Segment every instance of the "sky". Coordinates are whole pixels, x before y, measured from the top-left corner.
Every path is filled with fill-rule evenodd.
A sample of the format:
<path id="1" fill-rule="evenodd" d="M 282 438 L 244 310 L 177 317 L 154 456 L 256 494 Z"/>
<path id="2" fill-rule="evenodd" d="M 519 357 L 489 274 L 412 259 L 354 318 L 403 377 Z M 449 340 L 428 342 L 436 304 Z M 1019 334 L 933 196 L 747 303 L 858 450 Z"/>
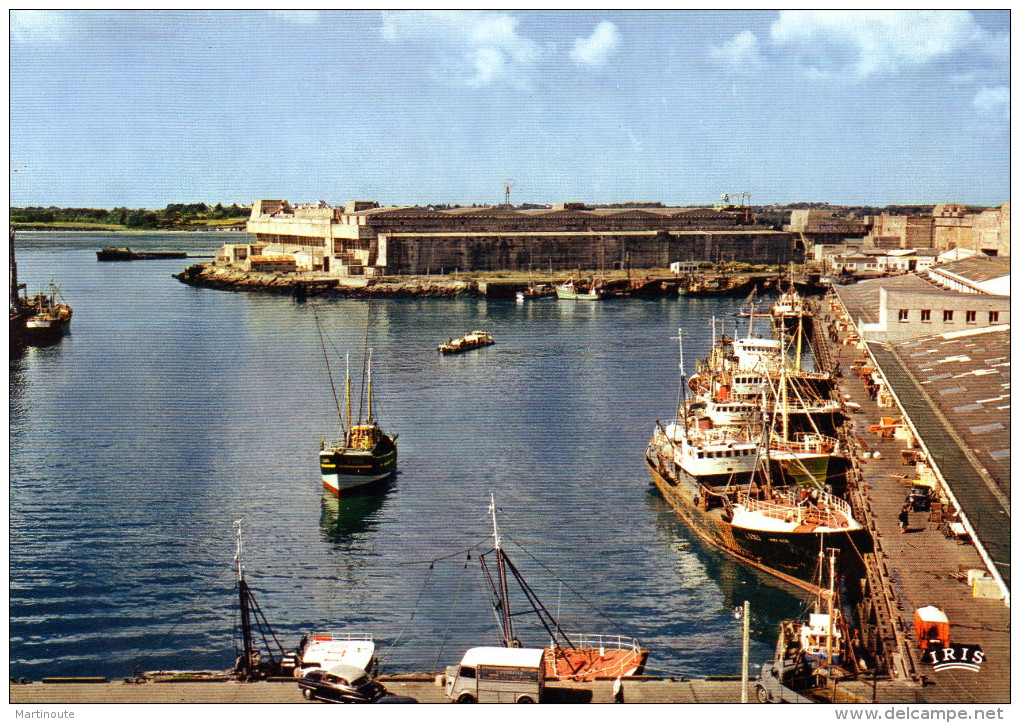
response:
<path id="1" fill-rule="evenodd" d="M 752 205 L 824 200 L 835 204 L 962 203 L 993 206 L 1009 200 L 1009 11 L 255 11 L 39 11 L 10 13 L 10 204 L 15 205 L 164 208 L 168 203 L 249 203 L 264 197 L 296 202 L 374 200 L 386 205 L 500 203 L 509 180 L 512 203 L 659 201 L 671 205 L 711 205 L 723 194 L 749 192 Z"/>

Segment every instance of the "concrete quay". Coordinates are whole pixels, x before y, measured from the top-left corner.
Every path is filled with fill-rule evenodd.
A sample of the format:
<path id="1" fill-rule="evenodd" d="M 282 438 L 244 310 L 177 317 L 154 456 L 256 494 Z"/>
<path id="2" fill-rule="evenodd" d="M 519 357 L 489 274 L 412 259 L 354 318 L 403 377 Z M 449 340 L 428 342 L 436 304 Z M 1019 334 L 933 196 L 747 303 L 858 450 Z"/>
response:
<path id="1" fill-rule="evenodd" d="M 916 474 L 913 464 L 906 464 L 902 455 L 908 444 L 892 436 L 870 434 L 868 427 L 879 424 L 881 417 L 901 417 L 902 409 L 883 407 L 869 397 L 864 380 L 851 371 L 854 360 L 863 360 L 871 367 L 887 373 L 866 351 L 849 344 L 845 332 L 839 332 L 837 341 L 831 344 L 824 333 L 816 335 L 816 351 L 824 365 L 838 362 L 843 372 L 838 388 L 844 399 L 860 406 L 851 416 L 855 432 L 850 435 L 859 482 L 855 501 L 876 543 L 869 571 L 873 605 L 882 626 L 882 615 L 888 615 L 887 654 L 895 681 L 914 686 L 914 701 L 932 703 L 1009 703 L 1011 665 L 1009 608 L 1000 600 L 974 597 L 967 579 L 967 570 L 986 569 L 981 557 L 970 541 L 946 537 L 928 512 L 911 512 L 907 531 L 901 534 L 897 517 Z M 978 672 L 957 669 L 937 671 L 925 662 L 914 631 L 914 611 L 930 604 L 942 609 L 950 620 L 951 642 L 981 647 L 986 657 Z M 824 330 L 836 316 L 837 310 L 822 300 L 815 326 Z M 928 445 L 947 445 L 950 439 L 927 439 Z M 888 702 L 880 683 L 879 702 Z M 864 696 L 869 684 L 858 683 Z"/>
<path id="2" fill-rule="evenodd" d="M 251 683 L 219 680 L 205 681 L 127 683 L 123 682 L 83 683 L 46 683 L 10 684 L 9 703 L 17 705 L 54 704 L 177 704 L 181 703 L 292 704 L 315 702 L 304 699 L 295 681 L 263 681 Z M 652 678 L 626 679 L 623 685 L 624 703 L 669 704 L 740 703 L 740 680 L 676 680 Z M 575 704 L 613 704 L 613 681 L 596 681 L 587 683 L 548 684 L 541 702 Z M 446 704 L 450 702 L 431 677 L 388 677 L 379 679 L 391 694 L 414 697 L 420 703 Z M 749 701 L 754 703 L 753 680 L 749 684 Z"/>

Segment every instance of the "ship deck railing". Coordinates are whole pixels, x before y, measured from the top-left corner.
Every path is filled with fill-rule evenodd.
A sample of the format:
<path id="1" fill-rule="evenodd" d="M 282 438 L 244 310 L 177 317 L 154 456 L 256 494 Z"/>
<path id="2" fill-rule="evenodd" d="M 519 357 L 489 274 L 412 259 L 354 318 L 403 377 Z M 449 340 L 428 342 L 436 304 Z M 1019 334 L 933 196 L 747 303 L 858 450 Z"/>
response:
<path id="1" fill-rule="evenodd" d="M 360 641 L 373 642 L 373 635 L 368 633 L 346 632 L 341 633 L 331 632 L 323 632 L 317 631 L 310 634 L 309 638 L 309 642 L 347 642 Z"/>
<path id="2" fill-rule="evenodd" d="M 747 496 L 743 501 L 745 508 L 750 512 L 757 512 L 771 518 L 802 524 L 810 524 L 835 528 L 847 528 L 853 515 L 847 502 L 825 492 L 815 491 L 818 495 L 813 504 L 800 505 L 790 502 L 777 502 L 766 500 L 760 500 Z"/>
<path id="3" fill-rule="evenodd" d="M 615 650 L 625 650 L 637 653 L 641 651 L 640 643 L 637 639 L 620 635 L 606 634 L 566 633 L 566 638 L 577 648 L 595 648 Z"/>

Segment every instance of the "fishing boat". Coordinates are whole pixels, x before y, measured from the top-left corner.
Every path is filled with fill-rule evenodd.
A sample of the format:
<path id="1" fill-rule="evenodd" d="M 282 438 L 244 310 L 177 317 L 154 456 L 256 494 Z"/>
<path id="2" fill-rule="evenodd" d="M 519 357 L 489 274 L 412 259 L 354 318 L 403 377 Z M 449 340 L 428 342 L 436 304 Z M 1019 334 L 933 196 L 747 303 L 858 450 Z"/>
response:
<path id="1" fill-rule="evenodd" d="M 811 335 L 813 326 L 813 315 L 805 299 L 799 294 L 791 280 L 788 290 L 783 292 L 771 308 L 770 313 L 774 327 L 778 333 L 796 333 L 799 328 L 804 334 Z"/>
<path id="2" fill-rule="evenodd" d="M 835 573 L 837 549 L 829 549 L 829 586 L 823 587 L 820 579 L 813 607 L 806 617 L 781 621 L 773 659 L 764 664 L 755 686 L 756 697 L 761 703 L 780 702 L 810 703 L 815 702 L 833 702 L 833 692 L 837 682 L 853 678 L 864 666 L 850 642 L 847 623 L 836 603 Z M 823 569 L 819 566 L 819 577 Z"/>
<path id="3" fill-rule="evenodd" d="M 9 262 L 10 292 L 9 304 L 10 316 L 9 337 L 11 357 L 15 355 L 29 345 L 44 346 L 58 342 L 68 332 L 73 314 L 73 309 L 60 295 L 58 286 L 51 280 L 48 292 L 41 292 L 31 297 L 25 295 L 26 284 L 19 282 L 15 250 L 15 230 L 10 229 Z"/>
<path id="4" fill-rule="evenodd" d="M 803 490 L 796 485 L 773 483 L 769 419 L 762 422 L 762 436 L 757 442 L 704 427 L 710 426 L 688 416 L 681 340 L 681 400 L 676 421 L 666 425 L 657 422 L 644 456 L 656 487 L 681 518 L 697 535 L 738 559 L 790 583 L 811 589 L 809 581 L 821 542 L 841 548 L 857 546 L 864 550 L 869 539 L 863 526 L 853 518 L 849 504 L 817 484 L 810 490 Z"/>
<path id="5" fill-rule="evenodd" d="M 689 276 L 681 280 L 678 287 L 679 296 L 697 297 L 712 296 L 739 296 L 754 288 L 755 283 L 753 279 L 726 275 L 701 277 Z"/>
<path id="6" fill-rule="evenodd" d="M 539 284 L 529 283 L 527 289 L 516 291 L 516 300 L 523 301 L 550 297 L 556 295 L 555 288 L 546 284 Z"/>
<path id="7" fill-rule="evenodd" d="M 339 438 L 332 442 L 321 441 L 320 445 L 319 460 L 322 483 L 327 492 L 338 496 L 366 492 L 368 487 L 387 480 L 395 471 L 397 462 L 397 435 L 390 436 L 382 430 L 374 416 L 371 365 L 372 349 L 366 349 L 365 370 L 362 385 L 362 394 L 367 389 L 367 417 L 361 418 L 362 408 L 359 402 L 358 421 L 353 421 L 350 364 L 350 356 L 346 355 L 346 382 L 345 387 L 346 419 L 341 411 L 326 350 L 321 325 L 316 317 L 328 374 L 336 405 L 339 427 Z"/>
<path id="8" fill-rule="evenodd" d="M 489 332 L 482 330 L 474 330 L 456 339 L 450 338 L 447 343 L 437 346 L 438 352 L 443 355 L 447 355 L 460 353 L 489 346 L 495 343 Z"/>
<path id="9" fill-rule="evenodd" d="M 68 332 L 73 314 L 73 308 L 63 300 L 59 293 L 59 287 L 51 281 L 48 290 L 24 299 L 25 322 L 25 340 L 30 345 L 43 346 L 56 343 Z"/>
<path id="10" fill-rule="evenodd" d="M 492 592 L 492 606 L 500 627 L 503 646 L 513 648 L 523 647 L 515 632 L 514 618 L 525 613 L 535 613 L 550 637 L 550 644 L 544 648 L 544 674 L 546 680 L 590 681 L 640 675 L 643 671 L 649 652 L 641 647 L 637 640 L 617 634 L 566 633 L 543 604 L 503 549 L 497 523 L 494 497 L 490 497 L 490 511 L 493 527 L 494 549 L 480 556 L 480 565 Z M 510 580 L 516 583 L 526 601 L 526 606 L 516 612 L 511 611 Z M 494 569 L 490 571 L 489 564 L 490 558 Z"/>
<path id="11" fill-rule="evenodd" d="M 347 633 L 306 633 L 292 651 L 285 651 L 245 579 L 245 570 L 242 560 L 242 519 L 234 522 L 236 532 L 236 550 L 235 560 L 239 606 L 238 624 L 242 648 L 235 651 L 235 665 L 231 673 L 242 680 L 256 680 L 282 676 L 302 677 L 308 671 L 317 668 L 329 668 L 340 664 L 351 665 L 370 673 L 376 666 L 375 645 L 370 635 Z M 265 655 L 257 644 L 256 631 L 266 647 Z"/>
<path id="12" fill-rule="evenodd" d="M 602 300 L 607 298 L 611 295 L 605 290 L 601 284 L 592 279 L 588 284 L 583 284 L 570 278 L 568 281 L 555 287 L 555 292 L 558 299 L 573 300 Z"/>

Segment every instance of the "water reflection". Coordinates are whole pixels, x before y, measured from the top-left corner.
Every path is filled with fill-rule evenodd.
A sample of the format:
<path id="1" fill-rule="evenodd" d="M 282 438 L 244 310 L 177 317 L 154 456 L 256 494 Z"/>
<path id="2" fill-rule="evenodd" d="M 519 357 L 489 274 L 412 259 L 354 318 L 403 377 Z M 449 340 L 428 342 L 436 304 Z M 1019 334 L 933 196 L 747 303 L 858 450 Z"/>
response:
<path id="1" fill-rule="evenodd" d="M 339 498 L 324 491 L 321 502 L 320 527 L 324 541 L 340 545 L 349 545 L 359 537 L 375 530 L 379 523 L 378 516 L 388 494 L 395 486 L 392 477 L 373 485 L 365 490 L 365 494 Z"/>
<path id="2" fill-rule="evenodd" d="M 714 584 L 722 594 L 722 606 L 717 612 L 722 615 L 741 607 L 746 599 L 751 605 L 750 635 L 752 639 L 771 645 L 777 640 L 779 621 L 797 617 L 805 611 L 807 593 L 784 585 L 778 580 L 756 569 L 748 567 L 704 541 L 686 525 L 652 485 L 647 490 L 646 500 L 654 512 L 656 529 L 667 539 L 671 548 L 681 550 L 684 557 L 694 558 L 683 561 L 689 566 L 694 560 L 700 573 Z"/>

